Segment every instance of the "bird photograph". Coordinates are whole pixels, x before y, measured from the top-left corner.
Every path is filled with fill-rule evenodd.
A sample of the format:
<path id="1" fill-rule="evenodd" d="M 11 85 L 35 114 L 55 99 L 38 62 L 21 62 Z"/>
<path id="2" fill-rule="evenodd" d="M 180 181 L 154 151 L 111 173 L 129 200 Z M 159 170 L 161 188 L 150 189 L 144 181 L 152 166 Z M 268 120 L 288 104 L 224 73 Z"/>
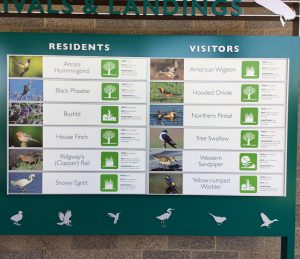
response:
<path id="1" fill-rule="evenodd" d="M 278 222 L 280 220 L 276 219 L 270 220 L 268 216 L 265 213 L 261 212 L 260 215 L 263 222 L 260 227 L 265 227 L 270 228 L 271 226 L 274 222 Z"/>
<path id="2" fill-rule="evenodd" d="M 18 173 L 10 172 L 9 175 L 9 193 L 18 194 L 20 193 L 25 194 L 41 194 L 42 192 L 42 173 Z"/>
<path id="3" fill-rule="evenodd" d="M 149 193 L 152 194 L 166 194 L 170 195 L 175 194 L 182 194 L 183 179 L 183 175 L 180 173 L 174 173 L 170 174 L 162 173 L 150 173 L 149 176 Z"/>
<path id="4" fill-rule="evenodd" d="M 58 222 L 57 225 L 61 225 L 72 226 L 71 223 L 72 223 L 70 219 L 72 215 L 71 210 L 67 210 L 65 213 L 65 215 L 63 212 L 59 212 L 58 215 L 59 218 L 61 222 Z"/>
<path id="5" fill-rule="evenodd" d="M 116 214 L 112 213 L 107 213 L 107 216 L 111 218 L 113 218 L 113 224 L 117 224 L 121 213 L 114 213 Z"/>
<path id="6" fill-rule="evenodd" d="M 167 210 L 167 211 L 161 215 L 156 217 L 156 219 L 158 219 L 160 221 L 161 225 L 162 228 L 166 228 L 167 226 L 166 227 L 165 222 L 167 219 L 168 221 L 172 214 L 172 211 L 175 211 L 175 209 L 170 208 L 168 209 Z"/>
<path id="7" fill-rule="evenodd" d="M 150 89 L 150 102 L 153 103 L 183 103 L 184 93 L 184 84 L 180 82 L 151 82 Z"/>
<path id="8" fill-rule="evenodd" d="M 9 59 L 9 73 L 10 77 L 41 77 L 43 76 L 42 67 L 42 57 L 40 56 L 10 56 Z"/>
<path id="9" fill-rule="evenodd" d="M 211 213 L 209 213 L 209 214 L 217 224 L 217 225 L 221 226 L 227 219 L 226 217 L 216 216 Z"/>
<path id="10" fill-rule="evenodd" d="M 12 101 L 17 101 L 21 102 L 28 101 L 43 101 L 43 80 L 39 80 L 29 79 L 31 80 L 23 79 L 10 79 L 9 82 L 9 100 Z"/>
<path id="11" fill-rule="evenodd" d="M 21 211 L 20 210 L 17 214 L 13 215 L 10 219 L 13 223 L 13 224 L 17 226 L 21 226 L 21 224 L 19 223 L 23 218 L 23 212 Z"/>
<path id="12" fill-rule="evenodd" d="M 184 60 L 182 59 L 151 59 L 151 80 L 184 80 Z"/>
<path id="13" fill-rule="evenodd" d="M 183 106 L 181 105 L 150 105 L 150 126 L 183 126 Z"/>
<path id="14" fill-rule="evenodd" d="M 25 149 L 10 149 L 9 152 L 9 170 L 19 170 L 17 171 L 23 170 L 30 171 L 35 170 L 35 171 L 39 170 L 43 170 L 43 154 L 42 150 L 30 149 L 31 150 Z"/>
<path id="15" fill-rule="evenodd" d="M 43 133 L 42 135 L 43 130 L 42 127 L 38 126 L 10 126 L 9 129 L 9 143 L 10 147 L 23 147 L 21 148 L 30 147 L 42 147 L 43 145 Z"/>
<path id="16" fill-rule="evenodd" d="M 36 125 L 43 124 L 43 104 L 41 103 L 9 103 L 9 123 L 12 124 L 29 124 Z"/>
<path id="17" fill-rule="evenodd" d="M 182 171 L 182 152 L 180 151 L 168 151 L 158 152 L 152 151 L 151 153 L 150 151 L 149 166 L 149 170 L 152 171 Z"/>
<path id="18" fill-rule="evenodd" d="M 150 148 L 177 149 L 183 148 L 184 131 L 183 128 L 153 128 L 153 126 L 150 130 Z"/>

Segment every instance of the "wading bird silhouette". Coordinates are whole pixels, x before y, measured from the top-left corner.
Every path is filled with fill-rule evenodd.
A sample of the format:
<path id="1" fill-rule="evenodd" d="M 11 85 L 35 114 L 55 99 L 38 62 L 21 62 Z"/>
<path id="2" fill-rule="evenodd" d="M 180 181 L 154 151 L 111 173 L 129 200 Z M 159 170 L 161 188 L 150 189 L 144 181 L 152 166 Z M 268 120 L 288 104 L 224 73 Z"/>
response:
<path id="1" fill-rule="evenodd" d="M 166 228 L 166 224 L 165 226 L 164 222 L 169 219 L 172 213 L 172 211 L 176 210 L 174 209 L 171 208 L 167 209 L 167 212 L 161 215 L 156 217 L 159 221 L 160 219 L 161 225 L 162 228 Z"/>

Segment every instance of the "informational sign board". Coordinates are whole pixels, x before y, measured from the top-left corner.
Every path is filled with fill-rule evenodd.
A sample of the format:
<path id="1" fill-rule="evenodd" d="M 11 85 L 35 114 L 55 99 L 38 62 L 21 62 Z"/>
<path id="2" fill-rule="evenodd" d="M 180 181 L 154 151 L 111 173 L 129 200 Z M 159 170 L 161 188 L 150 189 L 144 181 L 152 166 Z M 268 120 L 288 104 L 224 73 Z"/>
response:
<path id="1" fill-rule="evenodd" d="M 34 34 L 3 33 L 0 40 L 1 76 L 1 180 L 0 232 L 4 234 L 185 234 L 208 235 L 274 235 L 285 236 L 294 231 L 297 114 L 298 40 L 287 37 L 251 37 L 149 36 Z M 30 39 L 30 44 L 19 44 Z"/>

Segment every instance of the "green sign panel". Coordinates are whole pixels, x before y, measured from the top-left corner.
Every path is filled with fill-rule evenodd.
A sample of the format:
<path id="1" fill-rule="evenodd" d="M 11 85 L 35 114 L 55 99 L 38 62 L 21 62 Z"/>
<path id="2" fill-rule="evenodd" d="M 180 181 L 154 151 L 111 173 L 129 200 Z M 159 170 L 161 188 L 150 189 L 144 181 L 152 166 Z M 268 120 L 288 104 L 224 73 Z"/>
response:
<path id="1" fill-rule="evenodd" d="M 294 38 L 259 37 L 116 36 L 99 35 L 29 34 L 2 33 L 0 42 L 1 114 L 0 129 L 4 136 L 1 140 L 0 234 L 163 234 L 281 236 L 291 238 L 294 233 L 295 209 L 295 171 L 296 163 L 298 43 Z M 26 48 L 18 44 L 29 37 L 32 44 Z M 96 220 L 86 220 L 90 212 Z M 37 222 L 35 218 L 44 218 Z"/>

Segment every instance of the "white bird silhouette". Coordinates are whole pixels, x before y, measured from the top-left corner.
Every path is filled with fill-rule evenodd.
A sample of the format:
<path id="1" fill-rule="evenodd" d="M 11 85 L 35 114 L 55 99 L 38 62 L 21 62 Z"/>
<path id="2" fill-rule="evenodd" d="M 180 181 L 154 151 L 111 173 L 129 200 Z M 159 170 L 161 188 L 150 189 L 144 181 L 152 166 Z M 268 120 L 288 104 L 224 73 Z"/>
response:
<path id="1" fill-rule="evenodd" d="M 72 215 L 71 211 L 69 209 L 68 212 L 67 210 L 65 214 L 64 214 L 61 212 L 58 213 L 59 219 L 62 221 L 58 223 L 57 224 L 57 225 L 61 225 L 72 226 L 71 223 L 72 223 L 70 219 Z"/>
<path id="2" fill-rule="evenodd" d="M 215 221 L 219 226 L 223 224 L 227 219 L 226 217 L 222 217 L 213 215 L 214 214 L 209 213 L 209 215 L 211 215 L 213 217 Z"/>
<path id="3" fill-rule="evenodd" d="M 26 191 L 25 187 L 30 184 L 33 180 L 33 179 L 35 176 L 35 174 L 30 174 L 28 178 L 29 179 L 25 179 L 13 180 L 10 182 L 12 186 L 17 188 L 17 190 L 22 191 Z"/>
<path id="4" fill-rule="evenodd" d="M 265 227 L 270 228 L 270 225 L 275 222 L 280 220 L 277 219 L 271 220 L 262 212 L 261 214 L 260 212 L 260 215 L 264 223 L 260 226 L 263 227 Z"/>
<path id="5" fill-rule="evenodd" d="M 114 222 L 112 223 L 116 224 L 117 224 L 117 223 L 119 219 L 120 213 L 112 214 L 114 213 L 107 213 L 108 216 L 114 219 Z"/>
<path id="6" fill-rule="evenodd" d="M 280 20 L 283 27 L 285 26 L 286 22 L 286 20 L 291 20 L 295 19 L 296 15 L 296 14 L 295 10 L 292 9 L 286 4 L 280 0 L 254 0 L 256 3 L 266 8 L 276 14 L 280 15 Z"/>
<path id="7" fill-rule="evenodd" d="M 21 211 L 19 211 L 18 214 L 15 215 L 10 218 L 10 220 L 11 220 L 13 221 L 15 225 L 20 226 L 22 225 L 18 223 L 23 219 L 23 212 Z"/>
<path id="8" fill-rule="evenodd" d="M 160 219 L 161 225 L 161 227 L 165 228 L 166 227 L 164 223 L 164 221 L 169 219 L 172 213 L 172 210 L 176 210 L 174 209 L 171 208 L 167 209 L 167 212 L 161 215 L 156 217 L 159 221 Z"/>

